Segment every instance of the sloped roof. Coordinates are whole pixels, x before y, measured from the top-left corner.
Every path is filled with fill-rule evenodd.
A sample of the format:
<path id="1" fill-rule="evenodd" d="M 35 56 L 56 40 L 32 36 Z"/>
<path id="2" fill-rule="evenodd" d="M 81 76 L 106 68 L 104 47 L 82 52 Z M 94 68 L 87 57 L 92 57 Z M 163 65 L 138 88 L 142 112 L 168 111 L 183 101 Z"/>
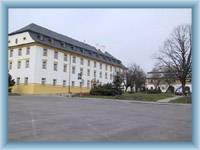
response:
<path id="1" fill-rule="evenodd" d="M 25 32 L 29 32 L 30 36 L 36 41 L 40 43 L 52 46 L 58 48 L 64 49 L 68 51 L 71 51 L 76 53 L 80 53 L 81 55 L 85 55 L 89 57 L 93 57 L 94 58 L 108 63 L 115 64 L 119 65 L 120 67 L 124 67 L 121 62 L 121 61 L 117 59 L 107 52 L 103 53 L 98 50 L 93 46 L 87 44 L 71 38 L 67 36 L 60 34 L 33 23 L 32 23 L 16 31 L 10 33 L 9 35 L 12 35 Z M 68 45 L 66 47 L 62 45 L 64 43 Z M 43 39 L 40 39 L 40 36 L 43 36 Z M 54 41 L 52 42 L 51 43 L 51 38 Z M 72 47 L 73 45 L 73 49 Z"/>
<path id="2" fill-rule="evenodd" d="M 54 38 L 61 41 L 66 42 L 73 45 L 84 48 L 90 50 L 97 51 L 95 47 L 89 45 L 82 42 L 76 40 L 64 35 L 58 33 L 50 30 L 41 26 L 37 25 L 33 23 L 30 24 L 20 29 L 9 34 L 10 35 L 11 35 L 24 32 L 29 31 L 35 32 L 44 35 Z"/>

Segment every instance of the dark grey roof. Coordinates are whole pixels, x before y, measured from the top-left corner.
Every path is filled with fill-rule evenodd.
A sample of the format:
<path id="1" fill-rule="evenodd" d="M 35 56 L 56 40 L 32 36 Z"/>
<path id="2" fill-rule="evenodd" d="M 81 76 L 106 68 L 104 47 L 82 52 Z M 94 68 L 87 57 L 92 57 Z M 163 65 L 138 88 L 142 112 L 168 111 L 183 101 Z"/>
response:
<path id="1" fill-rule="evenodd" d="M 101 60 L 108 63 L 116 64 L 122 67 L 124 67 L 121 62 L 121 61 L 117 59 L 107 52 L 104 53 L 98 50 L 93 46 L 87 44 L 76 40 L 61 34 L 55 32 L 45 28 L 32 23 L 32 24 L 26 26 L 20 29 L 9 34 L 10 35 L 12 35 L 24 32 L 29 32 L 31 37 L 36 41 L 43 44 L 49 45 L 53 47 L 60 48 L 69 51 L 77 53 L 80 53 L 81 55 L 85 55 L 89 57 L 93 57 L 93 58 Z"/>

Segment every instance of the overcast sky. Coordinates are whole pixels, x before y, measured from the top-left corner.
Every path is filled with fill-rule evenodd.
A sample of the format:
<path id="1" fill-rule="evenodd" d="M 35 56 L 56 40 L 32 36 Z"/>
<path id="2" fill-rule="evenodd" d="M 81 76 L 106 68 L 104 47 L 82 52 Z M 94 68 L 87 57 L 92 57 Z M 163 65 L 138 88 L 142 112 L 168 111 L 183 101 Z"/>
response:
<path id="1" fill-rule="evenodd" d="M 68 36 L 83 42 L 84 41 L 89 44 L 103 49 L 109 52 L 114 56 L 122 61 L 124 65 L 127 65 L 134 62 L 140 65 L 146 72 L 151 70 L 155 63 L 155 60 L 151 57 L 156 53 L 163 42 L 177 25 L 184 24 L 191 24 L 191 9 L 9 9 L 9 33 L 16 30 L 31 23 L 34 23 L 40 25 L 49 29 Z"/>

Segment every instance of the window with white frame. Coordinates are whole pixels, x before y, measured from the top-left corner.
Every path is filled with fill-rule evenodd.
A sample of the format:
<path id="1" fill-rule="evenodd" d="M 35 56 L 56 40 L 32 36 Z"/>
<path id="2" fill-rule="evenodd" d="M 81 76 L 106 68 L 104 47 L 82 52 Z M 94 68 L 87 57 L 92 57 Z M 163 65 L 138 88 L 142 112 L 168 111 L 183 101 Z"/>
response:
<path id="1" fill-rule="evenodd" d="M 63 67 L 63 72 L 67 72 L 67 65 L 65 63 Z"/>
<path id="2" fill-rule="evenodd" d="M 29 68 L 29 60 L 26 60 L 25 63 L 25 68 Z"/>
<path id="3" fill-rule="evenodd" d="M 28 77 L 25 77 L 24 80 L 24 84 L 27 85 L 28 83 Z"/>
<path id="4" fill-rule="evenodd" d="M 87 88 L 90 88 L 90 80 L 87 80 Z"/>
<path id="5" fill-rule="evenodd" d="M 80 64 L 83 65 L 84 65 L 84 59 L 82 57 L 80 60 Z"/>
<path id="6" fill-rule="evenodd" d="M 110 80 L 112 80 L 113 76 L 114 75 L 110 74 Z"/>
<path id="7" fill-rule="evenodd" d="M 72 69 L 72 74 L 75 74 L 75 66 L 73 66 Z"/>
<path id="8" fill-rule="evenodd" d="M 87 76 L 90 76 L 90 69 L 87 69 Z"/>
<path id="9" fill-rule="evenodd" d="M 10 52 L 10 57 L 13 57 L 13 49 L 11 49 Z"/>
<path id="10" fill-rule="evenodd" d="M 26 55 L 29 55 L 30 53 L 30 47 L 27 47 L 26 51 Z"/>
<path id="11" fill-rule="evenodd" d="M 73 56 L 72 58 L 72 62 L 75 63 L 76 63 L 76 56 Z"/>
<path id="12" fill-rule="evenodd" d="M 47 56 L 47 49 L 45 47 L 43 50 L 43 56 Z"/>
<path id="13" fill-rule="evenodd" d="M 75 81 L 72 81 L 72 87 L 76 86 L 75 85 Z"/>
<path id="14" fill-rule="evenodd" d="M 9 70 L 13 69 L 12 68 L 12 62 L 10 62 L 9 65 Z"/>
<path id="15" fill-rule="evenodd" d="M 42 78 L 41 80 L 41 84 L 44 85 L 46 84 L 46 78 Z"/>
<path id="16" fill-rule="evenodd" d="M 102 78 L 102 72 L 99 72 L 99 77 Z"/>
<path id="17" fill-rule="evenodd" d="M 107 73 L 105 73 L 105 79 L 107 79 Z"/>
<path id="18" fill-rule="evenodd" d="M 20 77 L 17 77 L 17 81 L 16 84 L 19 85 L 20 83 Z"/>
<path id="19" fill-rule="evenodd" d="M 57 68 L 58 64 L 56 63 L 54 63 L 54 71 L 57 71 Z"/>
<path id="20" fill-rule="evenodd" d="M 43 60 L 42 65 L 42 69 L 46 69 L 47 67 L 47 61 L 45 60 Z"/>
<path id="21" fill-rule="evenodd" d="M 94 61 L 94 68 L 96 68 L 96 61 Z"/>
<path id="22" fill-rule="evenodd" d="M 22 48 L 18 49 L 18 56 L 22 56 L 22 49 L 20 49 Z"/>
<path id="23" fill-rule="evenodd" d="M 80 73 L 84 74 L 83 73 L 83 68 L 80 68 Z"/>
<path id="24" fill-rule="evenodd" d="M 18 61 L 17 64 L 17 68 L 20 69 L 21 67 L 21 61 Z"/>
<path id="25" fill-rule="evenodd" d="M 53 86 L 56 86 L 57 80 L 55 79 L 53 79 Z"/>
<path id="26" fill-rule="evenodd" d="M 100 69 L 102 69 L 102 63 L 100 63 Z"/>
<path id="27" fill-rule="evenodd" d="M 94 70 L 94 78 L 96 78 L 96 70 Z"/>
<path id="28" fill-rule="evenodd" d="M 88 60 L 88 66 L 90 66 L 90 60 Z"/>
<path id="29" fill-rule="evenodd" d="M 64 61 L 67 61 L 67 54 L 64 54 Z"/>
<path id="30" fill-rule="evenodd" d="M 54 51 L 54 59 L 58 59 L 58 52 L 56 51 Z"/>
<path id="31" fill-rule="evenodd" d="M 63 87 L 67 86 L 66 85 L 66 80 L 63 80 Z"/>

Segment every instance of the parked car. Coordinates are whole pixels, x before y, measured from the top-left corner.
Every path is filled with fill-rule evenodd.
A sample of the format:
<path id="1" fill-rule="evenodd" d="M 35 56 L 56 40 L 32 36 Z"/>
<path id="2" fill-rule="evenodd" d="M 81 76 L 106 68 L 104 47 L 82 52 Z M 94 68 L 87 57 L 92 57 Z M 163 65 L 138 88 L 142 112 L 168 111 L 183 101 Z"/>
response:
<path id="1" fill-rule="evenodd" d="M 182 86 L 178 87 L 175 91 L 175 95 L 183 95 Z M 192 94 L 191 93 L 190 87 L 186 86 L 185 87 L 185 91 L 186 95 Z"/>

